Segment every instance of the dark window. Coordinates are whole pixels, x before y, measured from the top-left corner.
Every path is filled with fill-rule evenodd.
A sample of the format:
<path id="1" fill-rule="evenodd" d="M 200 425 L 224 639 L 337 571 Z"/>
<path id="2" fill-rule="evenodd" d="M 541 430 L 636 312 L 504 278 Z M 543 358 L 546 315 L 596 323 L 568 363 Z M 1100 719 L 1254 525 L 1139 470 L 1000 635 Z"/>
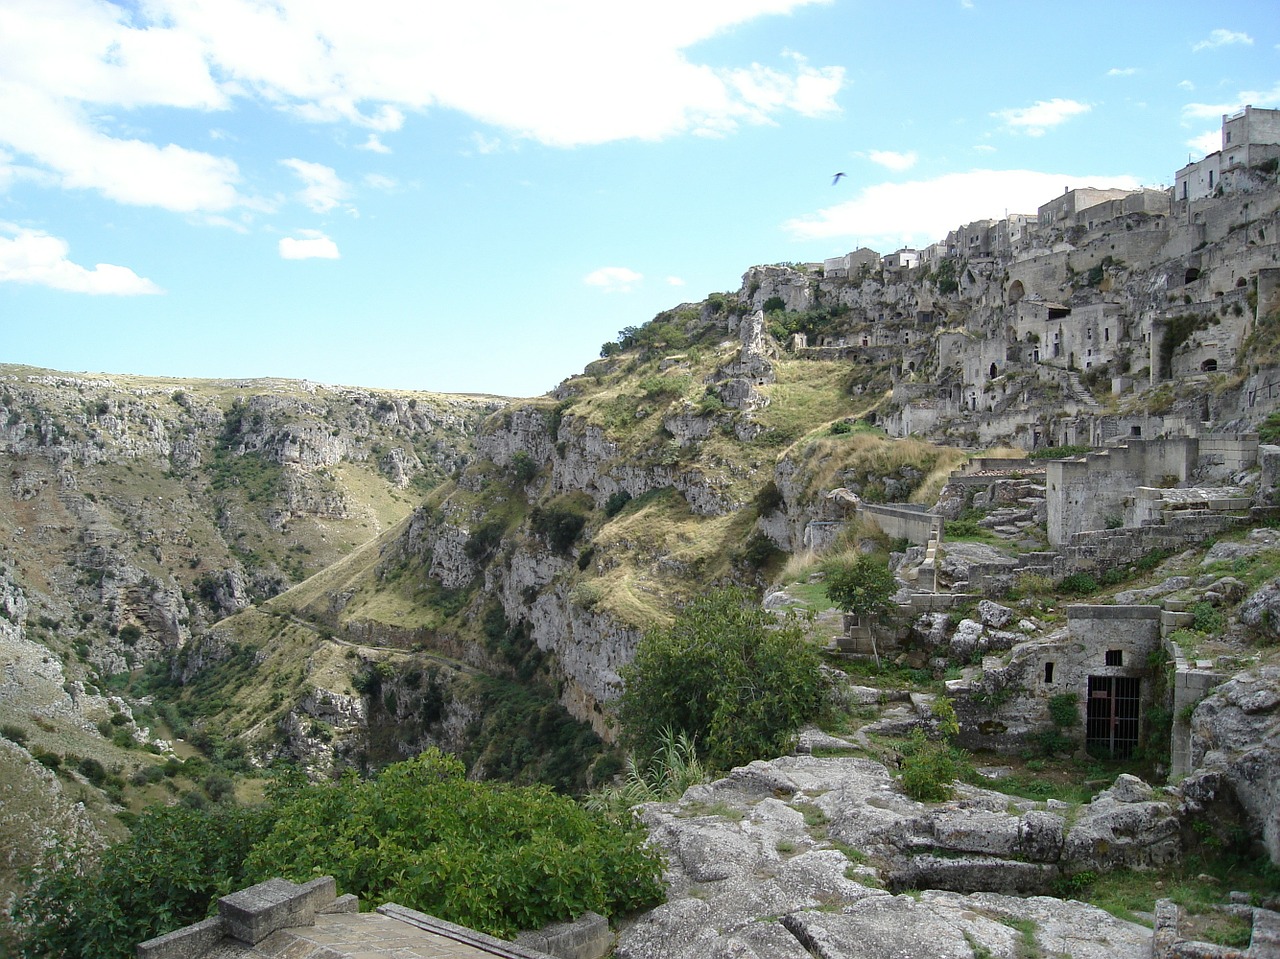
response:
<path id="1" fill-rule="evenodd" d="M 1117 667 L 1123 666 L 1123 654 L 1121 650 L 1107 650 L 1105 654 L 1105 665 Z"/>
<path id="2" fill-rule="evenodd" d="M 1054 662 L 1046 662 L 1044 665 L 1044 683 L 1049 684 L 1053 683 L 1054 669 Z"/>

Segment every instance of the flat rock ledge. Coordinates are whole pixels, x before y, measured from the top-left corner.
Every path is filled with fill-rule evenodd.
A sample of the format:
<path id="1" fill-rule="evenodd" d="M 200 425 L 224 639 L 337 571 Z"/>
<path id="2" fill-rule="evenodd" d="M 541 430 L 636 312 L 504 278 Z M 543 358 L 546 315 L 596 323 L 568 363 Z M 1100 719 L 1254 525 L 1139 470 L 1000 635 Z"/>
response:
<path id="1" fill-rule="evenodd" d="M 926 806 L 904 796 L 885 765 L 862 757 L 797 755 L 737 768 L 722 780 L 689 789 L 678 802 L 647 804 L 639 812 L 653 839 L 667 851 L 669 901 L 621 930 L 616 959 L 827 959 L 926 956 L 965 959 L 1033 954 L 1125 959 L 1151 956 L 1152 931 L 1083 903 L 1025 894 L 1047 888 L 1053 878 L 1076 870 L 1158 865 L 1178 855 L 1176 811 L 1131 776 L 1083 807 L 1068 828 L 1065 804 L 1037 803 L 963 785 L 951 802 Z"/>

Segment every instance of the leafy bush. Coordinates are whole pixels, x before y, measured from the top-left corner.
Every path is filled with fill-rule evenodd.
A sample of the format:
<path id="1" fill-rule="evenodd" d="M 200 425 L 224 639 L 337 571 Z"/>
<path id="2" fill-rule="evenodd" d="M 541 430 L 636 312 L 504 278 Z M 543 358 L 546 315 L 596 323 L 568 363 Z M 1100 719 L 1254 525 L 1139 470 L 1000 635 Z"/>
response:
<path id="1" fill-rule="evenodd" d="M 765 568 L 769 563 L 782 554 L 782 550 L 777 547 L 769 537 L 756 530 L 747 540 L 739 554 L 743 562 L 752 568 L 758 570 Z"/>
<path id="2" fill-rule="evenodd" d="M 694 739 L 714 767 L 724 768 L 778 755 L 801 724 L 817 713 L 821 703 L 822 684 L 819 655 L 799 622 L 792 619 L 780 625 L 745 590 L 725 587 L 693 600 L 669 626 L 651 628 L 644 634 L 632 663 L 622 670 L 626 686 L 619 706 L 625 741 L 641 756 L 659 752 L 667 730 Z"/>
<path id="3" fill-rule="evenodd" d="M 23 727 L 10 723 L 6 723 L 0 726 L 0 736 L 18 745 L 25 745 L 28 739 L 28 733 Z"/>
<path id="4" fill-rule="evenodd" d="M 625 489 L 621 489 L 610 495 L 606 501 L 604 507 L 604 512 L 607 517 L 611 518 L 617 515 L 632 500 L 632 494 Z"/>
<path id="5" fill-rule="evenodd" d="M 538 464 L 525 450 L 519 450 L 513 456 L 511 462 L 512 471 L 519 482 L 526 484 L 536 476 L 538 471 Z"/>
<path id="6" fill-rule="evenodd" d="M 762 305 L 762 309 L 766 313 L 778 312 L 785 311 L 786 307 L 785 301 L 779 296 L 774 295 L 766 299 Z"/>
<path id="7" fill-rule="evenodd" d="M 861 555 L 852 562 L 833 565 L 827 568 L 824 586 L 828 599 L 845 612 L 860 617 L 883 615 L 894 608 L 892 601 L 898 587 L 894 576 L 885 563 L 867 555 Z"/>
<path id="8" fill-rule="evenodd" d="M 921 802 L 942 802 L 952 797 L 954 790 L 954 781 L 965 773 L 967 764 L 967 754 L 944 740 L 938 741 L 928 739 L 922 729 L 916 727 L 903 751 L 901 782 L 904 792 L 910 797 Z"/>
<path id="9" fill-rule="evenodd" d="M 351 776 L 335 784 L 299 786 L 281 799 L 274 828 L 249 854 L 247 866 L 257 879 L 278 875 L 301 882 L 321 873 L 334 875 L 340 888 L 374 904 L 392 901 L 501 937 L 594 911 L 610 916 L 659 903 L 662 864 L 639 825 L 611 823 L 543 787 L 500 787 L 466 780 L 461 762 L 432 749 L 414 759 L 388 767 L 375 779 L 363 782 Z"/>
<path id="10" fill-rule="evenodd" d="M 1051 719 L 1057 727 L 1069 728 L 1079 724 L 1078 702 L 1079 698 L 1077 693 L 1064 693 L 1051 697 L 1048 701 L 1048 709 Z"/>
<path id="11" fill-rule="evenodd" d="M 95 857 L 89 849 L 58 847 L 52 865 L 36 866 L 24 875 L 29 890 L 15 902 L 11 914 L 21 942 L 19 953 L 25 959 L 126 959 L 133 956 L 137 943 L 206 917 L 212 899 L 248 885 L 243 863 L 248 849 L 266 834 L 272 820 L 269 810 L 216 806 L 202 811 L 182 805 L 149 809 L 137 817 L 131 836 Z"/>
<path id="12" fill-rule="evenodd" d="M 1057 586 L 1061 592 L 1071 595 L 1082 596 L 1091 594 L 1097 591 L 1099 587 L 1097 580 L 1091 574 L 1080 572 L 1068 575 L 1058 582 Z"/>
<path id="13" fill-rule="evenodd" d="M 530 516 L 531 526 L 534 532 L 545 539 L 552 550 L 560 554 L 565 554 L 577 539 L 585 526 L 587 519 L 586 515 L 564 503 L 554 503 L 546 507 L 535 507 Z"/>
<path id="14" fill-rule="evenodd" d="M 1211 604 L 1207 602 L 1196 602 L 1191 609 L 1194 617 L 1193 627 L 1199 632 L 1209 634 L 1216 634 L 1221 632 L 1225 625 L 1225 617 L 1223 613 Z"/>
<path id="15" fill-rule="evenodd" d="M 465 555 L 474 562 L 480 563 L 489 559 L 496 550 L 505 531 L 503 524 L 497 521 L 489 521 L 482 524 L 472 532 L 463 548 Z"/>

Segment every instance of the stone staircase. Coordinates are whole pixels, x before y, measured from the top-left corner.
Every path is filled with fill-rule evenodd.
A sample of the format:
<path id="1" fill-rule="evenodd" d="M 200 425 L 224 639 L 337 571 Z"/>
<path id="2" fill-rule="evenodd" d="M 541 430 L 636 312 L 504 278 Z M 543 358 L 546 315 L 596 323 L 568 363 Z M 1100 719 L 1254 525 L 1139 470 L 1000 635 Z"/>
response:
<path id="1" fill-rule="evenodd" d="M 1083 383 L 1079 372 L 1070 371 L 1068 375 L 1068 392 L 1079 404 L 1092 408 L 1100 408 L 1101 405 Z"/>

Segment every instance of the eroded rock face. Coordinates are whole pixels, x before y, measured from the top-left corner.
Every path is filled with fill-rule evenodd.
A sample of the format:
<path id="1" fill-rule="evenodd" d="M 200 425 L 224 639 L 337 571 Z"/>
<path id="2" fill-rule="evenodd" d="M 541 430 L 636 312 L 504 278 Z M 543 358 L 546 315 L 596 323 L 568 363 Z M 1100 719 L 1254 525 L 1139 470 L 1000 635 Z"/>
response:
<path id="1" fill-rule="evenodd" d="M 1011 956 L 1028 947 L 1022 926 L 1033 930 L 1036 944 L 1046 952 L 1092 957 L 1149 955 L 1150 932 L 1083 903 L 971 891 L 976 886 L 1025 894 L 1048 885 L 1070 851 L 1070 830 L 1061 812 L 1036 808 L 1038 804 L 963 786 L 956 801 L 928 807 L 904 797 L 883 764 L 856 757 L 791 756 L 738 768 L 722 780 L 689 789 L 679 802 L 642 806 L 642 818 L 655 842 L 667 850 L 669 901 L 624 929 L 615 954 L 621 959 L 648 957 L 881 957 L 951 956 L 967 959 L 980 952 Z M 1126 779 L 1083 810 L 1082 854 L 1094 855 L 1093 837 L 1105 833 L 1127 852 L 1107 854 L 1150 862 L 1157 858 L 1143 847 L 1173 819 L 1171 807 L 1150 801 L 1150 786 Z M 932 887 L 916 895 L 892 895 L 882 885 L 910 882 Z M 871 858 L 854 862 L 845 855 L 850 846 Z"/>
<path id="2" fill-rule="evenodd" d="M 1253 825 L 1260 831 L 1264 846 L 1273 863 L 1280 864 L 1280 667 L 1263 667 L 1240 675 L 1219 687 L 1197 706 L 1191 721 L 1191 767 L 1196 771 L 1179 785 L 1179 791 L 1190 806 L 1208 817 L 1219 803 L 1238 803 Z"/>

